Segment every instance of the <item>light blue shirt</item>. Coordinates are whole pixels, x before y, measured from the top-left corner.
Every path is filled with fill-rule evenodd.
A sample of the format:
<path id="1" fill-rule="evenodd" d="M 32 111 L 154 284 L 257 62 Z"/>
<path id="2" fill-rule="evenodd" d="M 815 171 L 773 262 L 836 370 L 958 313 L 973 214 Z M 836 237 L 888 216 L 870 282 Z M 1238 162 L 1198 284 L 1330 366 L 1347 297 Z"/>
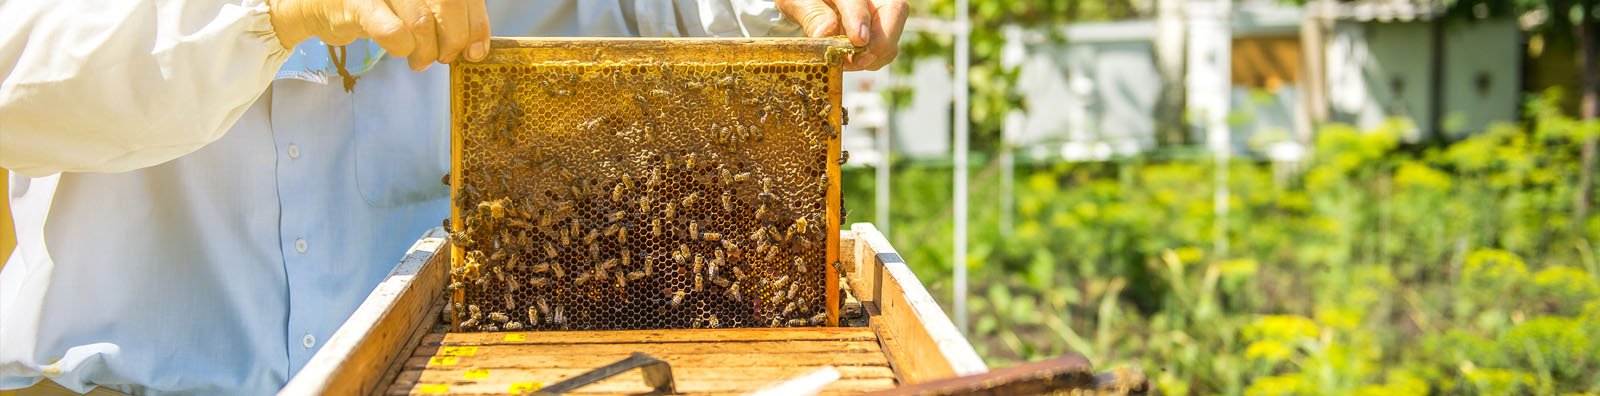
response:
<path id="1" fill-rule="evenodd" d="M 45 378 L 81 392 L 98 385 L 138 393 L 269 394 L 283 387 L 378 283 L 416 238 L 447 216 L 447 188 L 439 182 L 448 165 L 447 67 L 437 65 L 423 73 L 410 72 L 403 58 L 368 61 L 369 47 L 348 50 L 349 66 L 361 75 L 353 92 L 346 92 L 316 55 L 327 51 L 314 42 L 298 48 L 289 65 L 217 140 L 174 160 L 122 173 L 65 173 L 33 178 L 14 173 L 8 179 L 20 246 L 0 274 L 0 390 L 25 387 Z M 618 1 L 567 0 L 540 2 L 490 2 L 496 35 L 597 36 L 794 35 L 799 28 L 782 20 L 770 1 L 622 0 Z"/>

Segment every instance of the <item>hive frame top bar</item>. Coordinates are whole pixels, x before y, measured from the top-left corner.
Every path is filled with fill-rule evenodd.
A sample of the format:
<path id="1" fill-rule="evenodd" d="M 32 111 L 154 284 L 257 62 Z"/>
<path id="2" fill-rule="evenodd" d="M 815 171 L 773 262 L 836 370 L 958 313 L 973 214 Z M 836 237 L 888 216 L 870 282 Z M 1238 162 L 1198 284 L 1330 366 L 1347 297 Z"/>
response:
<path id="1" fill-rule="evenodd" d="M 580 62 L 658 62 L 705 63 L 752 61 L 771 62 L 788 62 L 840 64 L 845 56 L 856 50 L 845 37 L 821 38 L 593 38 L 537 37 L 496 37 L 491 39 L 491 54 L 482 61 L 464 63 L 468 65 L 516 64 L 565 61 Z"/>

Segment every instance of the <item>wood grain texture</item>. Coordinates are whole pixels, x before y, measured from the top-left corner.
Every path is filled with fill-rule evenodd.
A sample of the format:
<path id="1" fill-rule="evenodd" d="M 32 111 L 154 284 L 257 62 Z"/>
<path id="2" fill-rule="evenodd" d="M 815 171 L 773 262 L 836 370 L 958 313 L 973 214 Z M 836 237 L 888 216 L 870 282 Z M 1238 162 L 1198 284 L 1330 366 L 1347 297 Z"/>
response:
<path id="1" fill-rule="evenodd" d="M 416 342 L 437 317 L 436 311 L 432 310 L 440 299 L 440 292 L 448 281 L 448 263 L 443 255 L 435 255 L 446 245 L 443 229 L 436 227 L 426 232 L 408 251 L 404 257 L 341 327 L 328 340 L 279 394 L 284 395 L 367 394 L 377 390 L 387 369 L 403 357 L 402 351 Z"/>
<path id="2" fill-rule="evenodd" d="M 892 388 L 897 382 L 878 344 L 876 334 L 866 328 L 816 328 L 649 330 L 430 334 L 424 338 L 386 393 L 396 395 L 441 391 L 450 394 L 504 394 L 518 384 L 552 384 L 640 352 L 669 362 L 680 392 L 694 394 L 729 394 L 750 392 L 831 365 L 839 370 L 842 378 L 827 390 L 857 392 Z M 637 374 L 629 373 L 580 389 L 579 394 L 635 393 L 649 391 Z"/>
<path id="3" fill-rule="evenodd" d="M 871 318 L 871 327 L 877 332 L 896 371 L 906 383 L 917 383 L 959 376 L 983 373 L 988 370 L 985 364 L 885 238 L 872 224 L 858 223 L 851 226 L 856 238 L 858 275 L 867 291 L 863 297 L 863 303 L 869 305 L 868 312 L 878 311 Z"/>

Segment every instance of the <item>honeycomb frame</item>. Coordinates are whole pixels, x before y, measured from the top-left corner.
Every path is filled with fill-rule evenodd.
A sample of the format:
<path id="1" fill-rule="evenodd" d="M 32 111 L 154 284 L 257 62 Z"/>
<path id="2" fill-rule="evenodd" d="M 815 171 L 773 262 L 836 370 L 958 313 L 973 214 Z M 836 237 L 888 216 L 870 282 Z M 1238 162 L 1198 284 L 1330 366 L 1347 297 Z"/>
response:
<path id="1" fill-rule="evenodd" d="M 495 38 L 491 55 L 480 62 L 460 62 L 451 69 L 451 271 L 452 329 L 456 331 L 577 330 L 837 325 L 842 298 L 839 288 L 839 234 L 843 209 L 839 184 L 842 60 L 853 48 L 846 39 L 583 39 Z"/>

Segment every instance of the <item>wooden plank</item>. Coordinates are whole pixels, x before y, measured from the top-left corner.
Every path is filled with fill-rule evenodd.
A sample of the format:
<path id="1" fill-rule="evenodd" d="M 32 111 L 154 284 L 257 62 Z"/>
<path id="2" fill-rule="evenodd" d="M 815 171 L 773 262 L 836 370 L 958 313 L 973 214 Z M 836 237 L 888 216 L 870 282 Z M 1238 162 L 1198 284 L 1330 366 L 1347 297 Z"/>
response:
<path id="1" fill-rule="evenodd" d="M 409 382 L 401 383 L 397 382 L 394 387 L 390 388 L 388 394 L 393 395 L 426 394 L 418 391 L 429 388 L 436 389 L 441 385 L 447 386 L 448 394 L 457 395 L 490 394 L 508 394 L 513 385 L 509 382 L 490 382 L 460 381 L 452 383 Z M 677 389 L 679 393 L 699 394 L 704 393 L 746 393 L 762 389 L 777 382 L 772 380 L 751 379 L 743 381 L 697 381 L 677 380 Z M 645 386 L 636 374 L 630 373 L 602 381 L 580 389 L 575 394 L 599 393 L 616 394 L 638 394 L 649 392 L 652 388 Z M 891 388 L 895 385 L 893 379 L 880 378 L 876 379 L 841 379 L 824 389 L 852 392 L 859 392 Z M 553 380 L 538 383 L 544 385 L 552 384 Z"/>
<path id="2" fill-rule="evenodd" d="M 858 223 L 851 226 L 857 237 L 858 275 L 869 292 L 863 299 L 874 305 L 879 313 L 871 317 L 872 327 L 884 340 L 883 346 L 897 372 L 906 383 L 917 383 L 946 378 L 987 372 L 987 367 L 962 335 L 881 233 L 868 223 Z"/>
<path id="3" fill-rule="evenodd" d="M 402 351 L 419 336 L 418 331 L 427 331 L 422 324 L 431 322 L 428 313 L 439 299 L 439 292 L 448 280 L 448 264 L 442 255 L 434 255 L 446 245 L 442 228 L 436 227 L 427 231 L 408 251 L 402 260 L 289 383 L 279 393 L 285 395 L 337 394 L 367 394 L 378 390 L 385 369 L 403 357 Z"/>
<path id="4" fill-rule="evenodd" d="M 632 352 L 641 352 L 653 355 L 686 355 L 717 354 L 727 355 L 750 354 L 774 354 L 816 352 L 853 353 L 880 353 L 877 341 L 829 341 L 765 341 L 745 342 L 727 341 L 723 342 L 645 343 L 554 344 L 494 345 L 470 346 L 480 356 L 496 355 L 509 356 L 547 356 L 601 354 L 616 354 L 624 356 Z M 431 353 L 435 350 L 460 350 L 462 347 L 442 346 L 424 346 L 416 349 L 418 354 Z"/>
<path id="5" fill-rule="evenodd" d="M 406 378 L 416 377 L 419 382 L 436 383 L 497 382 L 501 383 L 522 382 L 535 382 L 554 383 L 587 372 L 591 368 L 513 369 L 486 369 L 461 367 L 452 369 L 409 370 L 403 373 Z M 768 382 L 796 377 L 812 372 L 821 367 L 792 366 L 788 367 L 752 367 L 731 370 L 727 367 L 674 367 L 673 372 L 675 377 L 698 382 Z M 845 366 L 836 368 L 844 379 L 891 379 L 895 376 L 889 368 L 882 366 Z"/>
<path id="6" fill-rule="evenodd" d="M 882 353 L 863 353 L 808 352 L 766 355 L 753 355 L 742 353 L 685 355 L 679 356 L 655 356 L 674 365 L 710 367 L 727 366 L 736 362 L 741 367 L 783 367 L 831 365 L 838 366 L 889 366 L 886 359 Z M 625 358 L 629 354 L 566 354 L 568 355 L 522 356 L 490 355 L 458 357 L 450 362 L 449 366 L 466 365 L 481 368 L 544 368 L 599 367 Z M 414 356 L 405 361 L 405 369 L 421 369 L 429 367 L 431 356 Z M 432 365 L 440 366 L 442 361 L 434 360 Z"/>
<path id="7" fill-rule="evenodd" d="M 809 341 L 822 340 L 845 341 L 876 341 L 877 335 L 867 328 L 833 327 L 816 327 L 797 329 L 775 328 L 670 330 L 559 331 L 533 332 L 467 333 L 430 334 L 422 339 L 422 345 L 474 345 L 587 344 L 723 342 L 784 341 Z"/>

